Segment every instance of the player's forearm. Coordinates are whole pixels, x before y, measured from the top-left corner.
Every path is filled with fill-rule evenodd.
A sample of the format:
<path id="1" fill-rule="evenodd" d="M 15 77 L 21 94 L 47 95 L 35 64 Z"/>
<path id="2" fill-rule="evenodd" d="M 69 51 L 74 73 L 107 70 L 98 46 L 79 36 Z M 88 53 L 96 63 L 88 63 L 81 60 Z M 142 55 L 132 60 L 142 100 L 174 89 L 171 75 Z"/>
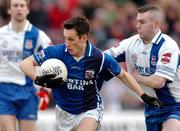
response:
<path id="1" fill-rule="evenodd" d="M 27 58 L 20 63 L 20 68 L 22 72 L 33 80 L 35 80 L 36 76 L 35 67 L 33 63 L 29 60 L 31 58 Z"/>
<path id="2" fill-rule="evenodd" d="M 153 75 L 149 76 L 140 76 L 137 81 L 142 84 L 148 87 L 154 88 L 158 89 L 163 87 L 166 81 L 165 79 L 159 76 Z"/>
<path id="3" fill-rule="evenodd" d="M 123 75 L 119 75 L 117 76 L 119 80 L 120 78 L 121 82 L 122 80 L 124 84 L 125 84 L 139 96 L 141 97 L 143 93 L 144 95 L 144 93 L 139 85 L 136 81 L 131 75 L 124 71 L 123 70 Z"/>

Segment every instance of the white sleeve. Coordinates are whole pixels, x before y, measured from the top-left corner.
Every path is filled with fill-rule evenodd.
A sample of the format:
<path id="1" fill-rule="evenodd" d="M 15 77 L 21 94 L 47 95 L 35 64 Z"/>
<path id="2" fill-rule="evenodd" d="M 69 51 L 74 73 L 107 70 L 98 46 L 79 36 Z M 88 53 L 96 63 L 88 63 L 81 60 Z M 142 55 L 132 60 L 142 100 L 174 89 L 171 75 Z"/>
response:
<path id="1" fill-rule="evenodd" d="M 112 56 L 119 62 L 125 62 L 129 54 L 128 55 L 129 51 L 129 50 L 133 44 L 136 39 L 137 36 L 133 36 L 127 39 L 124 39 L 124 40 L 116 44 L 114 44 L 114 46 L 104 52 Z"/>
<path id="2" fill-rule="evenodd" d="M 104 52 L 114 57 L 116 57 L 123 53 L 124 52 L 126 52 L 128 45 L 128 39 L 126 39 L 122 41 L 113 45 L 110 49 L 109 49 Z"/>
<path id="3" fill-rule="evenodd" d="M 172 45 L 175 43 L 171 43 L 171 46 L 166 45 L 162 47 L 161 48 L 159 54 L 159 58 L 157 64 L 155 75 L 161 76 L 167 79 L 172 81 L 174 80 L 178 65 L 179 53 L 179 49 L 176 45 Z"/>
<path id="4" fill-rule="evenodd" d="M 42 47 L 43 49 L 50 45 L 52 42 L 50 38 L 41 30 L 39 30 L 39 34 L 37 42 L 37 48 Z"/>

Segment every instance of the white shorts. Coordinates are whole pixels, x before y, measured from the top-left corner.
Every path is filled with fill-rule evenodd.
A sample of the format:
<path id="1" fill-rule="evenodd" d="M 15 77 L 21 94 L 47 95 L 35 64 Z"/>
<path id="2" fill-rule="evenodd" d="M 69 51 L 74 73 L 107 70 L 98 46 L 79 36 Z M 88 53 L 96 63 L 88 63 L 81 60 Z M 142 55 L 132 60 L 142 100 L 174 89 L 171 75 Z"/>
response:
<path id="1" fill-rule="evenodd" d="M 102 119 L 103 117 L 103 109 L 98 108 L 84 112 L 80 114 L 76 115 L 71 114 L 63 110 L 57 105 L 56 106 L 55 111 L 56 117 L 56 121 L 57 125 L 60 130 L 61 131 L 69 131 L 75 128 L 81 121 L 83 119 L 86 117 L 90 117 L 95 119 L 96 120 L 98 124 L 98 128 L 100 128 Z"/>

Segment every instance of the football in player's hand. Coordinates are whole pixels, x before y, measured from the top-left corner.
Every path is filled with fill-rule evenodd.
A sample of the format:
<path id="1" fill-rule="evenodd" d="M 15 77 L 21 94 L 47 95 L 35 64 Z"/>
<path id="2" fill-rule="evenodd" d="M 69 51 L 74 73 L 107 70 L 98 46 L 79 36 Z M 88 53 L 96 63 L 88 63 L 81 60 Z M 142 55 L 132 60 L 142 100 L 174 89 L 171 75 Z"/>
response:
<path id="1" fill-rule="evenodd" d="M 68 72 L 66 66 L 61 60 L 53 58 L 50 59 L 48 59 L 44 62 L 42 64 L 40 67 L 40 76 L 42 76 L 50 74 L 55 74 L 56 76 L 51 79 L 63 78 L 61 79 L 65 81 L 67 77 Z"/>

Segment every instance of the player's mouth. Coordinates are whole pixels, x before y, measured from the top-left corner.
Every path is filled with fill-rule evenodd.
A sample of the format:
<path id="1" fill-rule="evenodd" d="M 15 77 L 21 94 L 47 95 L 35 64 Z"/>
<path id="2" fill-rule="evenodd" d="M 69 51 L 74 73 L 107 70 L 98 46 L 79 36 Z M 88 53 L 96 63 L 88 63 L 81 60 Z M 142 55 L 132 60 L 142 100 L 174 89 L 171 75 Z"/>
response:
<path id="1" fill-rule="evenodd" d="M 22 13 L 18 12 L 17 15 L 22 15 Z"/>
<path id="2" fill-rule="evenodd" d="M 142 32 L 140 31 L 137 32 L 139 33 L 137 34 L 142 35 Z"/>
<path id="3" fill-rule="evenodd" d="M 73 51 L 70 49 L 68 49 L 68 51 L 71 55 Z"/>

